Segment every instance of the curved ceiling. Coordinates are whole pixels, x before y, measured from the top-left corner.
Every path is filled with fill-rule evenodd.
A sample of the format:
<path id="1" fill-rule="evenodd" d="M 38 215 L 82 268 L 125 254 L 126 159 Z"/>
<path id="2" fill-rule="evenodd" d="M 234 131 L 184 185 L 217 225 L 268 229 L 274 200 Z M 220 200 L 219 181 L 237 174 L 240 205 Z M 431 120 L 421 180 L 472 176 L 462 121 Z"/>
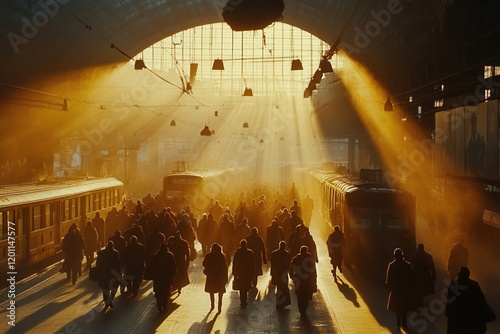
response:
<path id="1" fill-rule="evenodd" d="M 3 60 L 0 72 L 1 81 L 15 85 L 38 76 L 98 65 L 127 61 L 126 55 L 134 55 L 153 43 L 182 30 L 204 24 L 222 21 L 221 11 L 227 0 L 97 0 L 89 1 L 51 0 L 29 1 L 2 1 L 0 8 L 2 38 L 0 44 Z M 331 44 L 343 33 L 341 47 L 363 63 L 383 81 L 399 75 L 403 71 L 435 55 L 444 45 L 448 47 L 468 41 L 462 40 L 446 43 L 447 27 L 454 27 L 458 24 L 449 24 L 449 13 L 453 8 L 457 13 L 455 20 L 472 17 L 480 20 L 482 32 L 499 25 L 491 9 L 499 7 L 494 1 L 450 0 L 373 0 L 285 0 L 283 22 L 296 26 L 313 34 Z M 477 23 L 470 23 L 464 27 L 472 25 L 476 28 Z"/>

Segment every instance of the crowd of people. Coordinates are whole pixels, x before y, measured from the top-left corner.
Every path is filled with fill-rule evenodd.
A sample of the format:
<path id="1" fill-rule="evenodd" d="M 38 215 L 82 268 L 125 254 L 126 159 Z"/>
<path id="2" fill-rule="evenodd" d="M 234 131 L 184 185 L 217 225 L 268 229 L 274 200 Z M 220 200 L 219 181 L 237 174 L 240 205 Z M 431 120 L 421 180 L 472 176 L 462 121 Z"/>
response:
<path id="1" fill-rule="evenodd" d="M 160 200 L 160 195 L 154 197 L 149 194 L 140 201 L 127 200 L 120 210 L 113 208 L 104 219 L 97 213 L 93 219 L 86 220 L 83 234 L 76 223 L 72 225 L 63 239 L 63 250 L 66 256 L 61 270 L 74 285 L 81 274 L 82 260 L 86 258 L 86 269 L 91 269 L 97 252 L 97 260 L 92 270 L 97 273 L 95 279 L 102 290 L 105 308 L 113 308 L 113 300 L 118 290 L 137 296 L 142 281 L 151 279 L 159 313 L 166 310 L 172 293 L 180 293 L 189 283 L 189 264 L 198 257 L 195 241 L 200 242 L 203 272 L 206 276 L 205 292 L 209 293 L 211 309 L 215 309 L 215 294 L 219 295 L 217 309 L 221 313 L 223 297 L 232 274 L 232 289 L 239 291 L 241 308 L 248 306 L 248 294 L 253 289 L 257 289 L 258 277 L 263 275 L 263 266 L 270 262 L 270 282 L 276 289 L 276 310 L 282 310 L 291 304 L 289 282 L 293 281 L 300 316 L 306 317 L 308 305 L 317 289 L 316 265 L 319 261 L 316 243 L 309 229 L 312 212 L 305 213 L 300 200 L 276 196 L 272 206 L 268 204 L 266 195 L 251 197 L 241 195 L 237 206 L 234 201 L 225 201 L 223 206 L 218 199 L 213 199 L 199 216 L 199 220 L 186 199 L 173 199 L 170 207 Z M 436 272 L 432 256 L 419 244 L 417 250 L 407 261 L 399 248 L 394 251 L 394 261 L 388 264 L 386 278 L 389 294 L 387 309 L 395 312 L 398 327 L 407 328 L 407 312 L 423 305 L 424 297 L 435 293 Z M 445 310 L 449 321 L 449 333 L 459 333 L 452 328 L 464 328 L 461 303 L 486 302 L 478 285 L 469 278 L 470 272 L 467 267 L 468 252 L 462 244 L 456 244 L 450 255 L 449 268 L 452 281 L 448 295 L 451 301 Z M 337 270 L 342 274 L 343 262 L 344 235 L 340 226 L 336 225 L 326 241 L 333 277 L 337 281 Z M 468 290 L 475 296 L 453 295 L 453 284 L 467 284 L 475 288 Z M 476 328 L 486 328 L 485 322 L 478 321 L 471 333 L 485 333 Z M 308 203 L 308 211 L 313 209 L 313 201 L 308 196 L 302 200 Z"/>

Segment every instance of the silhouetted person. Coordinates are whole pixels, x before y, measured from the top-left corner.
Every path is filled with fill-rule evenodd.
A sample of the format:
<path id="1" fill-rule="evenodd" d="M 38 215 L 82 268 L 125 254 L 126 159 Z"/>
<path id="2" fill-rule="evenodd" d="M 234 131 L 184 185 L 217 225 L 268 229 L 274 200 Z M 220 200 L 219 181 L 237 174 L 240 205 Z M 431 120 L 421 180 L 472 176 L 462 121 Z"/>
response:
<path id="1" fill-rule="evenodd" d="M 303 206 L 302 211 L 302 217 L 304 221 L 305 226 L 309 227 L 311 220 L 312 214 L 314 207 L 314 201 L 308 196 L 310 195 L 306 195 L 306 196 L 302 201 Z"/>
<path id="2" fill-rule="evenodd" d="M 232 273 L 234 277 L 233 285 L 233 289 L 239 291 L 240 299 L 240 304 L 243 308 L 247 306 L 248 291 L 252 288 L 252 280 L 255 275 L 255 269 L 256 267 L 253 252 L 247 248 L 247 241 L 244 239 L 240 241 L 240 246 L 236 252 L 235 252 L 233 260 Z"/>
<path id="3" fill-rule="evenodd" d="M 135 235 L 131 237 L 130 242 L 126 247 L 124 251 L 124 255 L 123 262 L 125 274 L 124 278 L 127 283 L 127 291 L 132 292 L 134 297 L 138 294 L 140 284 L 141 284 L 144 272 L 146 259 L 146 251 L 144 245 L 138 242 L 137 238 Z"/>
<path id="4" fill-rule="evenodd" d="M 101 217 L 99 212 L 95 212 L 95 216 L 92 220 L 92 224 L 95 228 L 97 232 L 98 238 L 98 246 L 97 250 L 101 250 L 101 247 L 104 247 L 106 243 L 106 234 L 105 230 L 106 228 L 105 224 L 105 220 Z"/>
<path id="5" fill-rule="evenodd" d="M 411 264 L 404 259 L 403 252 L 399 247 L 394 250 L 394 260 L 388 264 L 386 278 L 386 284 L 390 291 L 389 298 L 388 296 L 387 310 L 395 312 L 397 320 L 397 326 L 406 329 L 407 327 L 407 313 L 414 305 L 414 300 L 413 296 L 414 292 L 414 273 Z"/>
<path id="6" fill-rule="evenodd" d="M 271 254 L 274 250 L 278 249 L 279 245 L 280 242 L 285 240 L 284 234 L 283 230 L 279 224 L 277 218 L 273 218 L 271 225 L 270 224 L 267 228 L 266 235 L 266 245 L 267 255 L 269 259 Z"/>
<path id="7" fill-rule="evenodd" d="M 462 239 L 459 243 L 455 243 L 450 252 L 448 259 L 448 266 L 447 266 L 450 277 L 453 281 L 461 267 L 468 267 L 469 252 L 464 245 L 464 241 Z"/>
<path id="8" fill-rule="evenodd" d="M 115 231 L 119 229 L 119 214 L 115 206 L 108 213 L 105 220 L 104 227 L 104 235 L 99 237 L 102 243 L 101 247 L 104 247 L 107 243 L 107 238 L 112 237 L 114 232 Z M 98 233 L 99 235 L 99 231 L 98 229 Z"/>
<path id="9" fill-rule="evenodd" d="M 482 334 L 486 333 L 487 328 L 483 312 L 488 306 L 484 295 L 479 285 L 476 281 L 470 279 L 470 270 L 466 267 L 461 267 L 458 273 L 458 278 L 452 282 L 448 288 L 447 301 L 445 314 L 448 318 L 447 329 L 447 334 Z"/>
<path id="10" fill-rule="evenodd" d="M 81 276 L 81 272 L 82 262 L 84 255 L 85 244 L 79 228 L 76 228 L 73 233 L 74 235 L 71 243 L 69 247 L 69 252 L 68 257 L 70 264 L 70 269 L 73 286 L 76 282 L 78 276 Z"/>
<path id="11" fill-rule="evenodd" d="M 253 287 L 257 286 L 258 275 L 259 276 L 263 275 L 262 264 L 267 264 L 267 258 L 266 251 L 262 237 L 258 233 L 258 229 L 255 227 L 253 227 L 250 234 L 246 236 L 247 246 L 253 253 L 255 266 L 254 275 L 252 279 L 252 283 Z"/>
<path id="12" fill-rule="evenodd" d="M 290 239 L 288 241 L 288 246 L 292 257 L 297 255 L 300 251 L 301 246 L 303 246 L 301 238 L 302 238 L 304 234 L 304 230 L 305 226 L 301 224 L 299 224 L 295 227 L 295 231 L 290 235 Z"/>
<path id="13" fill-rule="evenodd" d="M 62 241 L 62 249 L 65 255 L 64 258 L 62 267 L 59 271 L 62 273 L 66 272 L 68 282 L 71 278 L 71 245 L 73 244 L 75 237 L 74 232 L 77 227 L 77 223 L 72 223 L 69 227 L 67 232 L 64 237 Z"/>
<path id="14" fill-rule="evenodd" d="M 184 240 L 187 242 L 190 251 L 188 255 L 188 259 L 195 260 L 197 256 L 197 252 L 195 248 L 194 243 L 196 239 L 194 230 L 189 214 L 186 213 L 181 216 L 181 220 L 179 222 L 177 226 L 177 230 L 182 238 Z"/>
<path id="15" fill-rule="evenodd" d="M 220 205 L 218 200 L 216 200 L 213 205 L 209 208 L 209 213 L 211 213 L 213 217 L 216 222 L 220 221 L 221 218 L 224 213 L 224 210 L 221 205 Z"/>
<path id="16" fill-rule="evenodd" d="M 248 223 L 248 219 L 245 217 L 243 217 L 240 222 L 236 225 L 234 232 L 233 237 L 232 249 L 237 249 L 240 245 L 240 241 L 245 238 L 251 233 L 251 229 Z"/>
<path id="17" fill-rule="evenodd" d="M 145 235 L 142 226 L 136 223 L 133 223 L 132 227 L 128 229 L 123 233 L 123 237 L 124 237 L 127 243 L 130 242 L 131 235 L 135 235 L 140 243 L 143 244 L 145 243 Z"/>
<path id="18" fill-rule="evenodd" d="M 297 301 L 298 307 L 301 317 L 307 317 L 307 310 L 309 302 L 312 298 L 313 293 L 317 292 L 317 281 L 316 262 L 311 253 L 309 253 L 307 246 L 302 246 L 299 253 L 293 257 L 290 265 L 289 272 L 290 276 L 294 283 L 295 287 L 295 292 L 297 296 Z"/>
<path id="19" fill-rule="evenodd" d="M 292 245 L 290 241 L 291 240 L 291 236 L 296 230 L 297 225 L 303 225 L 303 221 L 302 220 L 293 209 L 290 213 L 290 216 L 285 218 L 283 222 L 283 229 L 285 236 L 285 241 L 287 241 L 287 245 L 290 251 Z M 294 257 L 296 254 L 291 253 Z"/>
<path id="20" fill-rule="evenodd" d="M 203 213 L 202 218 L 199 220 L 197 230 L 196 229 L 198 241 L 200 242 L 202 249 L 202 254 L 205 255 L 207 251 L 208 251 L 211 244 L 208 244 L 206 238 L 207 227 L 208 215 L 207 213 Z"/>
<path id="21" fill-rule="evenodd" d="M 345 240 L 344 235 L 339 225 L 335 225 L 332 233 L 328 237 L 326 242 L 331 264 L 333 268 L 331 271 L 336 281 L 337 279 L 336 271 L 337 267 L 342 274 L 343 249 L 344 243 L 345 245 Z"/>
<path id="22" fill-rule="evenodd" d="M 276 309 L 281 310 L 287 306 L 291 304 L 290 292 L 288 287 L 289 279 L 288 273 L 292 257 L 286 249 L 286 241 L 279 241 L 279 248 L 271 252 L 270 260 L 271 262 L 271 267 L 270 271 L 271 279 L 271 284 L 276 285 Z"/>
<path id="23" fill-rule="evenodd" d="M 202 264 L 204 268 L 203 272 L 206 276 L 205 291 L 210 294 L 211 310 L 214 309 L 215 298 L 213 294 L 218 293 L 218 313 L 221 313 L 223 295 L 226 291 L 225 287 L 228 281 L 228 268 L 225 254 L 223 253 L 220 245 L 214 243 L 211 247 L 210 251 L 206 254 Z"/>
<path id="24" fill-rule="evenodd" d="M 409 261 L 412 265 L 415 275 L 415 296 L 416 302 L 418 306 L 422 306 L 424 297 L 430 295 L 434 295 L 435 293 L 436 272 L 432 255 L 424 250 L 424 244 L 418 244 L 417 251 L 411 256 Z"/>
<path id="25" fill-rule="evenodd" d="M 166 238 L 164 234 L 159 231 L 159 227 L 157 225 L 150 234 L 148 238 L 146 249 L 147 251 L 147 261 L 149 262 L 159 248 L 160 248 L 161 244 L 166 242 Z"/>
<path id="26" fill-rule="evenodd" d="M 293 205 L 290 207 L 290 211 L 295 211 L 295 212 L 300 218 L 302 215 L 302 208 L 299 206 L 298 201 L 296 198 L 294 201 L 293 199 Z"/>
<path id="27" fill-rule="evenodd" d="M 221 222 L 218 231 L 217 238 L 218 244 L 220 244 L 226 255 L 226 259 L 229 264 L 231 255 L 233 251 L 233 247 L 232 246 L 234 234 L 235 227 L 233 222 L 229 218 L 229 214 L 224 214 L 221 219 Z"/>
<path id="28" fill-rule="evenodd" d="M 98 256 L 96 261 L 96 265 L 99 275 L 98 283 L 102 290 L 103 298 L 105 305 L 105 310 L 109 307 L 114 308 L 112 303 L 115 296 L 122 277 L 121 268 L 121 260 L 118 251 L 114 249 L 113 241 L 108 241 L 106 247 L 98 253 Z"/>
<path id="29" fill-rule="evenodd" d="M 92 221 L 88 221 L 84 229 L 83 236 L 85 247 L 84 254 L 86 258 L 86 268 L 89 269 L 94 260 L 95 252 L 100 251 L 99 242 L 99 238 L 97 230 L 93 225 Z"/>
<path id="30" fill-rule="evenodd" d="M 190 251 L 189 246 L 187 241 L 182 238 L 181 234 L 178 230 L 174 235 L 168 238 L 167 243 L 168 248 L 174 256 L 177 268 L 177 272 L 173 278 L 172 287 L 177 290 L 179 294 L 180 294 L 183 287 L 187 286 L 190 282 L 188 274 L 188 270 L 190 261 Z"/>
<path id="31" fill-rule="evenodd" d="M 147 278 L 152 278 L 153 282 L 153 289 L 157 304 L 157 308 L 159 312 L 166 311 L 170 297 L 173 278 L 177 271 L 174 255 L 168 250 L 166 244 L 162 243 L 159 250 L 155 254 L 148 265 L 146 271 Z"/>
<path id="32" fill-rule="evenodd" d="M 312 255 L 315 260 L 316 263 L 319 263 L 319 259 L 317 251 L 317 247 L 313 237 L 310 232 L 309 228 L 303 226 L 304 231 L 304 236 L 299 239 L 300 245 L 304 247 L 304 245 L 308 247 L 308 252 Z"/>

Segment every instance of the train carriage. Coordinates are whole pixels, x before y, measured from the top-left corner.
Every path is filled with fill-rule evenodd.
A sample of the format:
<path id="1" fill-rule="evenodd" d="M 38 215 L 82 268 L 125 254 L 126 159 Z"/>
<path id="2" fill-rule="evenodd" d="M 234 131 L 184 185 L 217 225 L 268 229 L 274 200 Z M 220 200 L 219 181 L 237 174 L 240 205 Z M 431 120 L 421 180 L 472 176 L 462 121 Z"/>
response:
<path id="1" fill-rule="evenodd" d="M 36 263 L 53 256 L 62 249 L 61 242 L 71 224 L 77 223 L 82 232 L 86 220 L 94 217 L 97 211 L 104 215 L 114 206 L 120 203 L 121 197 L 122 182 L 113 178 L 98 178 L 94 179 L 54 181 L 50 182 L 0 186 L 0 268 L 4 269 L 12 263 L 16 269 L 18 265 Z"/>
<path id="2" fill-rule="evenodd" d="M 310 183 L 315 186 L 315 193 L 320 197 L 322 218 L 331 226 L 340 225 L 345 235 L 345 258 L 346 264 L 375 263 L 386 263 L 392 259 L 393 250 L 397 247 L 401 247 L 406 254 L 411 254 L 415 249 L 416 238 L 415 233 L 415 197 L 410 193 L 404 190 L 391 187 L 381 182 L 355 177 L 337 174 L 332 172 L 317 170 L 306 170 L 305 173 Z"/>
<path id="3" fill-rule="evenodd" d="M 181 197 L 186 197 L 197 215 L 205 211 L 212 200 L 217 199 L 220 195 L 231 193 L 236 183 L 241 184 L 242 170 L 232 169 L 219 169 L 221 170 L 189 171 L 177 172 L 164 176 L 163 181 L 163 196 L 167 204 L 172 198 L 177 199 Z"/>

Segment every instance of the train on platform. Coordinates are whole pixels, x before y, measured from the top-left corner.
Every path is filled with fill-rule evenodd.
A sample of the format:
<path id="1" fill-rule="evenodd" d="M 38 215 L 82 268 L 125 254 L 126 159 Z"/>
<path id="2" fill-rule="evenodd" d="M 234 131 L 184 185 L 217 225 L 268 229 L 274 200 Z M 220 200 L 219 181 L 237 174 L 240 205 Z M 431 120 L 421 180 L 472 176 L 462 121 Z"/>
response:
<path id="1" fill-rule="evenodd" d="M 25 184 L 0 186 L 0 266 L 1 270 L 16 268 L 21 265 L 31 265 L 54 256 L 62 250 L 62 240 L 70 225 L 76 223 L 82 231 L 87 220 L 94 217 L 96 212 L 100 213 L 103 218 L 111 208 L 121 203 L 123 183 L 115 178 L 90 178 L 78 180 L 59 180 Z"/>
<path id="2" fill-rule="evenodd" d="M 400 247 L 408 257 L 416 250 L 415 222 L 416 218 L 416 200 L 414 195 L 407 191 L 389 186 L 383 181 L 381 170 L 361 170 L 360 175 L 356 177 L 318 169 L 305 169 L 301 171 L 303 184 L 307 184 L 309 193 L 313 194 L 320 203 L 319 208 L 322 218 L 326 225 L 327 230 L 331 231 L 335 225 L 339 225 L 344 233 L 345 242 L 344 249 L 344 260 L 346 265 L 387 263 L 392 260 L 394 248 Z"/>
<path id="3" fill-rule="evenodd" d="M 205 211 L 209 206 L 211 201 L 218 198 L 223 194 L 227 194 L 231 191 L 238 180 L 238 176 L 241 176 L 241 171 L 233 169 L 221 169 L 217 170 L 211 170 L 189 171 L 174 172 L 163 177 L 163 196 L 165 203 L 169 203 L 177 199 L 184 197 L 186 198 L 194 211 L 198 214 Z"/>

